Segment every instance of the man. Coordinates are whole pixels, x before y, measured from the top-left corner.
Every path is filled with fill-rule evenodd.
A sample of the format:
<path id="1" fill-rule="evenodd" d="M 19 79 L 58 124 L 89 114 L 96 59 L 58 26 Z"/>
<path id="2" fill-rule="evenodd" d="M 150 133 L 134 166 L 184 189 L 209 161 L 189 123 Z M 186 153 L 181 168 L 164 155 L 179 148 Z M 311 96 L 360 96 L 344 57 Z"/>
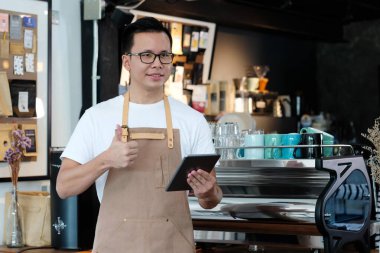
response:
<path id="1" fill-rule="evenodd" d="M 149 252 L 186 253 L 195 252 L 192 225 L 186 192 L 166 192 L 165 187 L 183 157 L 190 154 L 215 153 L 208 124 L 203 115 L 184 104 L 164 95 L 164 85 L 171 72 L 173 56 L 171 49 L 172 40 L 169 31 L 156 19 L 147 17 L 138 20 L 127 27 L 124 34 L 125 53 L 122 57 L 123 65 L 130 73 L 130 86 L 124 96 L 119 96 L 97 105 L 87 110 L 80 120 L 62 156 L 62 163 L 57 179 L 57 191 L 60 197 L 64 198 L 81 193 L 95 182 L 101 203 L 95 237 L 93 252 L 122 252 L 145 253 Z M 187 180 L 203 208 L 213 208 L 219 203 L 223 193 L 217 184 L 215 172 L 208 173 L 200 169 L 190 173 Z"/>

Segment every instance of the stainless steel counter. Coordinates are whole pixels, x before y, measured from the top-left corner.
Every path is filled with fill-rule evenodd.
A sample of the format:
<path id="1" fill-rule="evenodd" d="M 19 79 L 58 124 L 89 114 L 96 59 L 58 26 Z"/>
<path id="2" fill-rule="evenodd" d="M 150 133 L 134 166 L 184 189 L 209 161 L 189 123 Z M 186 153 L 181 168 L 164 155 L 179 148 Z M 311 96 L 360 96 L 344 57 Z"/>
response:
<path id="1" fill-rule="evenodd" d="M 316 223 L 315 216 L 316 203 L 318 198 L 325 188 L 330 179 L 329 172 L 317 169 L 316 159 L 271 160 L 267 159 L 260 160 L 256 159 L 252 160 L 239 159 L 237 160 L 221 160 L 216 168 L 217 180 L 223 191 L 224 197 L 218 206 L 210 210 L 203 210 L 194 197 L 188 197 L 195 231 L 195 241 L 206 242 L 218 242 L 227 241 L 231 243 L 254 243 L 264 236 L 265 240 L 272 240 L 275 244 L 278 238 L 272 235 L 293 236 L 299 245 L 303 245 L 310 248 L 323 249 L 323 238 Z M 379 230 L 379 224 L 371 222 L 369 233 L 373 234 Z"/>
<path id="2" fill-rule="evenodd" d="M 252 160 L 240 159 L 235 160 L 221 160 L 219 164 L 216 168 L 217 178 L 218 182 L 221 186 L 225 196 L 230 197 L 269 198 L 316 199 L 326 185 L 330 177 L 327 172 L 316 170 L 314 159 L 273 160 L 269 159 L 256 159 Z"/>

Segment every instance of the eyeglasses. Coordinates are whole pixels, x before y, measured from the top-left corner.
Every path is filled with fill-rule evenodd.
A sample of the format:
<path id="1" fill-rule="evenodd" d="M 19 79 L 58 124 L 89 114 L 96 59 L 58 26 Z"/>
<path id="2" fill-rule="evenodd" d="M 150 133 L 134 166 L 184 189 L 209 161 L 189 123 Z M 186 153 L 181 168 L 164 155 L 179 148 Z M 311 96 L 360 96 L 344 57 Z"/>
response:
<path id="1" fill-rule="evenodd" d="M 149 64 L 153 63 L 155 60 L 157 56 L 162 64 L 168 64 L 172 63 L 174 56 L 174 54 L 172 53 L 166 52 L 162 52 L 158 54 L 153 53 L 149 52 L 143 52 L 139 53 L 127 53 L 128 56 L 139 56 L 142 63 Z"/>

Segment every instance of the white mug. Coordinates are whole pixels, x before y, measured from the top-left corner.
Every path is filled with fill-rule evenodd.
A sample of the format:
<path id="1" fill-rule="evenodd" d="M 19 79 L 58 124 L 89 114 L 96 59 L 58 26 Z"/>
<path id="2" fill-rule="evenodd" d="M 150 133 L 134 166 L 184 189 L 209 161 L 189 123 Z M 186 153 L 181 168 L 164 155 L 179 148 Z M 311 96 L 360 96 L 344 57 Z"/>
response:
<path id="1" fill-rule="evenodd" d="M 248 86 L 247 84 L 248 88 L 247 86 L 248 91 L 251 91 L 252 92 L 257 90 L 259 86 L 259 78 L 255 77 L 249 77 L 247 80 Z"/>
<path id="2" fill-rule="evenodd" d="M 244 145 L 245 147 L 254 146 L 264 146 L 264 135 L 262 131 L 256 131 L 256 132 L 252 134 L 248 134 L 244 136 Z M 243 156 L 240 151 L 236 153 L 237 158 L 242 159 L 264 159 L 264 148 L 244 148 L 244 154 Z"/>

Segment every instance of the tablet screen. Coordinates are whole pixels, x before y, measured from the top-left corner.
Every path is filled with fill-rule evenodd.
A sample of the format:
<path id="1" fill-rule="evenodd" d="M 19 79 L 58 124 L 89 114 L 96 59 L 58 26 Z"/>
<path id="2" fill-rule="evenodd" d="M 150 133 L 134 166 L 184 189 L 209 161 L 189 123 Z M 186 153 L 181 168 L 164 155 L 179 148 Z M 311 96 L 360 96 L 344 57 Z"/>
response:
<path id="1" fill-rule="evenodd" d="M 213 154 L 203 154 L 201 155 L 190 155 L 185 157 L 173 175 L 169 183 L 166 188 L 166 191 L 178 191 L 191 190 L 191 188 L 187 182 L 187 175 L 194 169 L 198 168 L 208 172 L 210 172 L 215 166 L 221 155 Z"/>

